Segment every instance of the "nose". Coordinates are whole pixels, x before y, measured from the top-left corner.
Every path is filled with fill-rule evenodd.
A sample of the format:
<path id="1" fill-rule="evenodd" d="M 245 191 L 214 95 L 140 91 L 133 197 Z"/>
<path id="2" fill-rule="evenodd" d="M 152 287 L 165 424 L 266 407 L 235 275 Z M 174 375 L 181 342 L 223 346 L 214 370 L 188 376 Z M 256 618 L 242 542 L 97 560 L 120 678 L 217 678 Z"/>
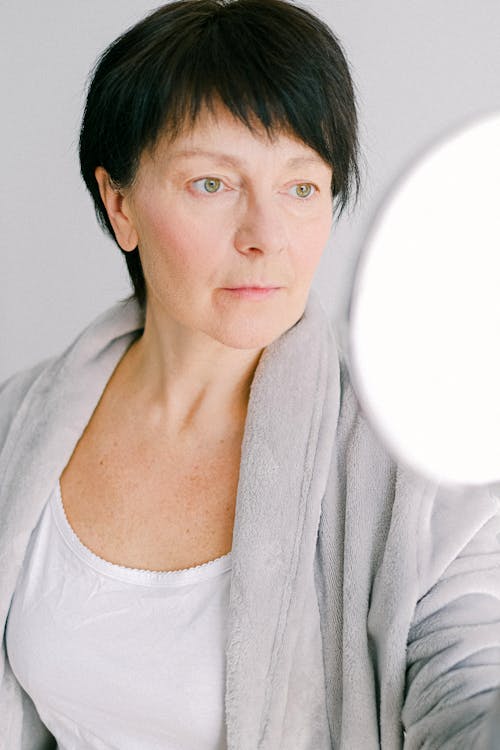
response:
<path id="1" fill-rule="evenodd" d="M 279 207 L 275 204 L 270 196 L 262 196 L 248 195 L 238 222 L 234 242 L 235 247 L 240 253 L 256 250 L 266 254 L 279 253 L 286 249 L 288 243 L 286 223 L 284 218 L 280 213 Z"/>

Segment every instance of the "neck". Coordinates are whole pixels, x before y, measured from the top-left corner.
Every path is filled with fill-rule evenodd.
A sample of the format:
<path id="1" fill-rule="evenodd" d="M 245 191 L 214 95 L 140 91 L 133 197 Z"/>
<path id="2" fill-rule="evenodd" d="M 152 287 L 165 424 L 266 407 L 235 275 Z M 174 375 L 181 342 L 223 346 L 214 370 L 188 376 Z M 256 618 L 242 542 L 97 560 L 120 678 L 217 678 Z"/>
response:
<path id="1" fill-rule="evenodd" d="M 251 384 L 263 349 L 246 350 L 229 347 L 200 331 L 191 330 L 171 320 L 159 326 L 152 315 L 146 316 L 144 331 L 141 337 L 131 346 L 120 365 L 121 373 L 117 373 L 129 393 L 139 400 L 142 417 L 156 427 L 161 424 L 162 429 L 175 438 L 196 434 L 240 432 L 245 422 Z"/>

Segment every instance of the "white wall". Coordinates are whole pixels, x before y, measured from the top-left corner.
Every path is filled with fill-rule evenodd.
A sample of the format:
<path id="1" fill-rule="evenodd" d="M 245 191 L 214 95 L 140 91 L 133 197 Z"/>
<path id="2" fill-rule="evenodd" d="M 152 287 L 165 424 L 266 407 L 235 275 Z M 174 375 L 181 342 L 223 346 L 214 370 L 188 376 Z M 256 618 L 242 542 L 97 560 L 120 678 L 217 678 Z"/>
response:
<path id="1" fill-rule="evenodd" d="M 111 303 L 129 294 L 128 277 L 119 250 L 100 231 L 78 170 L 77 143 L 86 77 L 99 52 L 127 27 L 159 4 L 140 0 L 49 0 L 0 1 L 0 60 L 2 100 L 0 123 L 1 172 L 0 186 L 2 239 L 0 271 L 0 381 L 15 371 L 62 349 L 85 324 Z M 472 117 L 500 109 L 500 3 L 496 0 L 343 0 L 309 0 L 308 4 L 328 21 L 343 43 L 352 67 L 360 104 L 361 136 L 366 166 L 365 187 L 357 213 L 346 217 L 335 227 L 314 282 L 333 318 L 340 319 L 345 313 L 353 270 L 370 218 L 391 183 L 421 150 L 447 131 Z"/>

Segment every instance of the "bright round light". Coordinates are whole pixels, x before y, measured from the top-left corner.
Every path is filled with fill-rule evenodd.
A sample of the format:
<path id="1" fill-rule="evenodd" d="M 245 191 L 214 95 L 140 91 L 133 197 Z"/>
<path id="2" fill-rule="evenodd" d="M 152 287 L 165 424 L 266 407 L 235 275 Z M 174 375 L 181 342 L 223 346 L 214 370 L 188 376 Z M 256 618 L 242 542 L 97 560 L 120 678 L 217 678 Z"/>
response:
<path id="1" fill-rule="evenodd" d="M 437 481 L 479 484 L 500 481 L 500 115 L 494 115 L 473 124 L 439 144 L 415 164 L 384 203 L 369 233 L 357 271 L 349 313 L 349 357 L 355 390 L 367 416 L 394 455 Z"/>

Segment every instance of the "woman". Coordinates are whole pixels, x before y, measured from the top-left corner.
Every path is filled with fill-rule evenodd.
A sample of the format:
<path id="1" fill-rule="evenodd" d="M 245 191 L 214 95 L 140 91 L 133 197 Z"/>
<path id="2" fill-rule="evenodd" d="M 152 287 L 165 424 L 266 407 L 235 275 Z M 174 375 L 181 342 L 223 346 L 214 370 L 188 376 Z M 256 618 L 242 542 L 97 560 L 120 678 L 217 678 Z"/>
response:
<path id="1" fill-rule="evenodd" d="M 124 253 L 134 288 L 133 298 L 112 308 L 89 326 L 65 353 L 7 381 L 0 394 L 1 609 L 5 630 L 0 687 L 2 749 L 62 748 L 296 750 L 474 747 L 486 739 L 485 715 L 499 690 L 500 608 L 499 500 L 488 490 L 444 490 L 395 465 L 374 437 L 360 411 L 328 320 L 311 284 L 337 208 L 341 212 L 358 183 L 356 113 L 352 83 L 343 51 L 331 31 L 309 11 L 281 0 L 182 0 L 160 8 L 116 40 L 99 60 L 90 85 L 80 138 L 81 169 L 99 218 Z"/>

